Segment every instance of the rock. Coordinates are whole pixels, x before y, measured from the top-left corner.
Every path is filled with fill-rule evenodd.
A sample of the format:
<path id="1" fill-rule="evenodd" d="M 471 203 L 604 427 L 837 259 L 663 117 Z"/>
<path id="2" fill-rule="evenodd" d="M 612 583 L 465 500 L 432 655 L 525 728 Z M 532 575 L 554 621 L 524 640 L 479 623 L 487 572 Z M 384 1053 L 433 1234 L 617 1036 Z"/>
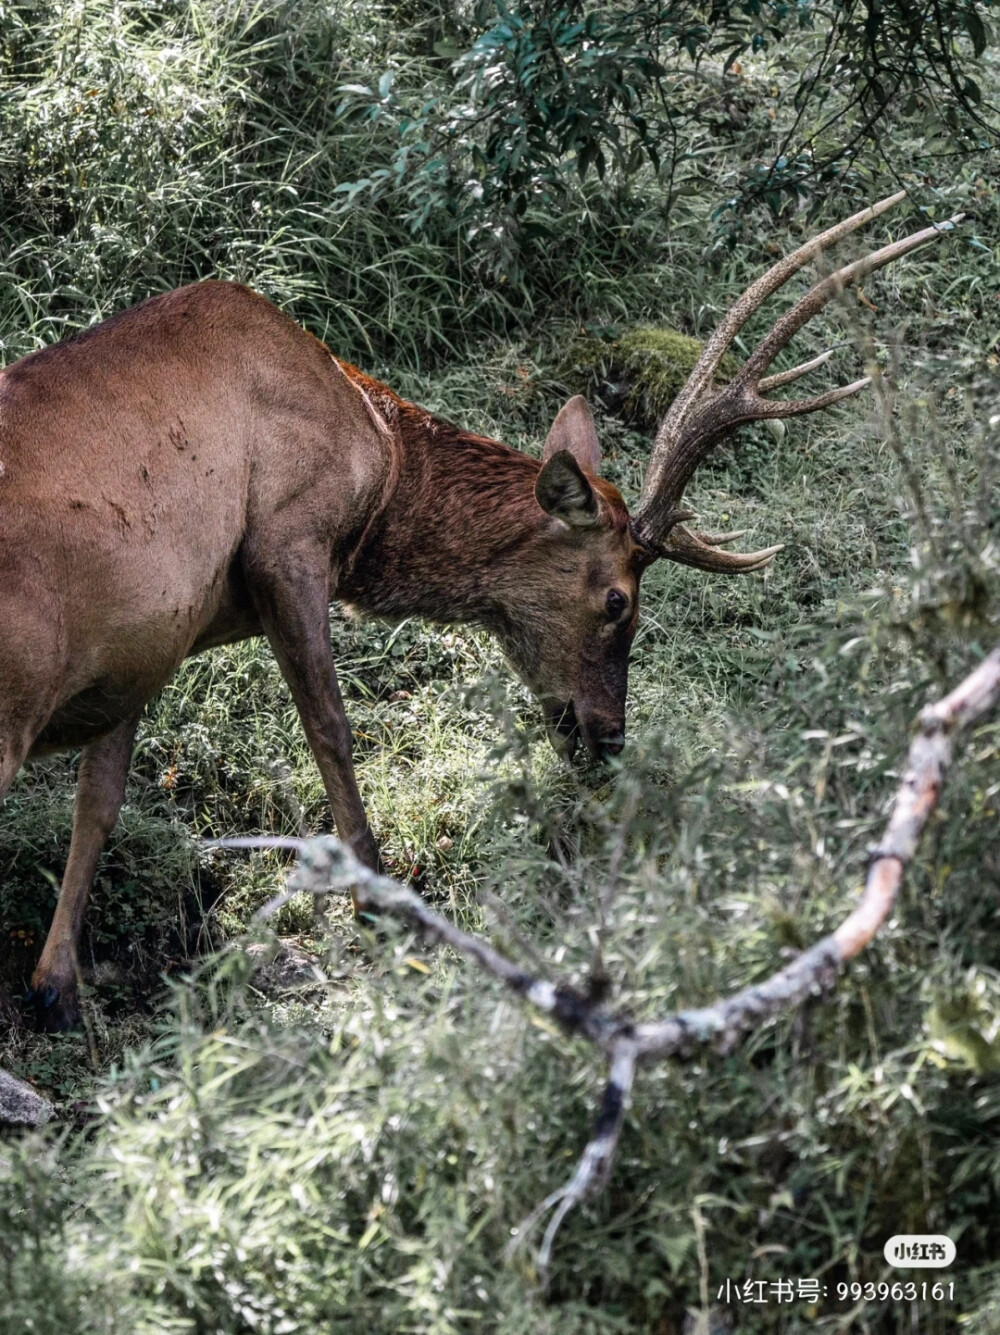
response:
<path id="1" fill-rule="evenodd" d="M 325 985 L 327 979 L 318 959 L 304 950 L 291 940 L 280 939 L 275 942 L 251 944 L 246 947 L 246 953 L 255 965 L 251 978 L 251 984 L 267 995 L 302 989 L 309 986 Z"/>
<path id="2" fill-rule="evenodd" d="M 40 1095 L 28 1084 L 0 1070 L 0 1125 L 16 1125 L 39 1126 L 47 1122 L 53 1114 L 54 1109 L 51 1103 Z"/>

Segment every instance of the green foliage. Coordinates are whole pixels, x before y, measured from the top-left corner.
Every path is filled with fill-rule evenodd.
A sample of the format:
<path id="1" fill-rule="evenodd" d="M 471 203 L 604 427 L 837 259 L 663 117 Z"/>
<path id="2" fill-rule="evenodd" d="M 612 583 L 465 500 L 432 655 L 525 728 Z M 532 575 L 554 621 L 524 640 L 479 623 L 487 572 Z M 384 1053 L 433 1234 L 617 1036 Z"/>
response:
<path id="1" fill-rule="evenodd" d="M 1 7 L 0 322 L 7 361 L 163 288 L 208 275 L 250 280 L 347 355 L 432 409 L 521 448 L 536 449 L 566 392 L 629 373 L 659 414 L 677 372 L 748 280 L 810 230 L 893 188 L 883 149 L 931 217 L 966 209 L 976 217 L 955 239 L 873 279 L 801 337 L 785 366 L 836 344 L 829 384 L 873 360 L 887 371 L 886 402 L 862 398 L 774 437 L 755 427 L 698 475 L 688 497 L 708 528 L 749 527 L 749 544 L 787 543 L 765 575 L 723 582 L 663 564 L 648 573 L 630 683 L 629 752 L 610 770 L 563 771 L 543 746 L 537 714 L 484 636 L 334 619 L 332 642 L 355 731 L 360 785 L 391 869 L 502 946 L 584 984 L 599 952 L 617 998 L 644 1018 L 752 983 L 838 920 L 852 901 L 918 708 L 994 643 L 1000 616 L 1000 441 L 996 416 L 1000 254 L 995 159 L 933 157 L 954 150 L 935 74 L 910 110 L 903 84 L 880 111 L 878 152 L 857 142 L 824 183 L 816 168 L 852 140 L 806 106 L 799 129 L 812 154 L 788 147 L 806 77 L 830 118 L 873 77 L 903 10 L 750 6 L 706 17 L 692 56 L 670 45 L 648 66 L 640 29 L 619 49 L 613 32 L 638 6 L 586 10 L 516 7 L 456 7 L 44 0 Z M 884 1239 L 905 1229 L 949 1232 L 959 1243 L 956 1304 L 918 1312 L 924 1335 L 997 1324 L 1000 961 L 996 722 L 970 739 L 892 923 L 829 999 L 764 1030 L 738 1051 L 641 1073 L 610 1189 L 566 1223 L 547 1296 L 536 1291 L 530 1238 L 508 1263 L 510 1232 L 565 1177 L 588 1134 L 600 1073 L 590 1051 L 566 1044 L 461 965 L 384 924 L 372 935 L 335 905 L 330 942 L 316 940 L 310 904 L 294 900 L 276 923 L 322 960 L 326 984 L 264 997 L 237 947 L 199 967 L 197 955 L 236 942 L 288 872 L 285 856 L 205 850 L 191 836 L 313 832 L 329 811 L 284 683 L 264 645 L 249 642 L 186 663 L 144 718 L 124 818 L 102 859 L 84 941 L 86 1029 L 74 1036 L 4 1038 L 0 1062 L 57 1098 L 62 1128 L 0 1145 L 0 1330 L 21 1333 L 539 1331 L 546 1335 L 676 1334 L 726 1278 L 880 1280 Z M 67 850 L 73 766 L 57 757 L 22 774 L 0 819 L 0 974 L 15 990 L 27 984 Z M 649 438 L 596 397 L 606 474 L 635 498 Z M 861 1318 L 832 1303 L 733 1313 L 738 1330 L 836 1331 Z M 949 53 L 976 44 L 974 9 L 941 7 Z M 877 1335 L 913 1330 L 913 1311 L 892 1303 L 863 1314 Z M 739 26 L 741 72 L 709 48 L 723 25 Z M 810 171 L 812 216 L 788 207 Z M 902 233 L 904 217 L 871 228 L 872 244 Z M 456 126 L 437 165 L 430 133 Z M 851 126 L 882 106 L 874 88 Z M 752 320 L 741 353 L 774 316 Z"/>
<path id="2" fill-rule="evenodd" d="M 950 1060 L 963 1062 L 979 1074 L 1000 1074 L 1000 1007 L 996 994 L 996 979 L 981 975 L 973 968 L 968 978 L 968 988 L 964 991 L 957 985 L 933 1003 L 926 1017 L 928 1031 L 934 1042 L 936 1050 Z"/>
<path id="3" fill-rule="evenodd" d="M 595 5 L 584 0 L 559 4 L 497 0 L 452 23 L 434 53 L 452 58 L 453 85 L 413 71 L 412 62 L 391 63 L 375 84 L 344 83 L 342 114 L 395 128 L 399 137 L 389 165 L 338 187 L 352 204 L 358 196 L 400 199 L 411 233 L 433 227 L 466 232 L 480 258 L 497 274 L 519 277 L 552 237 L 550 217 L 572 194 L 570 175 L 585 179 L 590 169 L 620 190 L 645 167 L 668 181 L 668 197 L 679 191 L 691 132 L 708 126 L 725 131 L 765 115 L 781 122 L 778 150 L 745 167 L 736 199 L 717 201 L 720 212 L 763 198 L 776 214 L 788 202 L 817 201 L 832 183 L 851 180 L 859 153 L 875 144 L 888 160 L 886 129 L 916 117 L 936 148 L 948 143 L 981 150 L 994 144 L 1000 121 L 973 74 L 993 40 L 987 5 L 978 0 L 822 7 L 771 0 L 707 6 L 685 0 Z M 773 61 L 786 77 L 783 89 L 765 91 Z M 717 83 L 716 98 L 705 98 L 705 72 Z"/>

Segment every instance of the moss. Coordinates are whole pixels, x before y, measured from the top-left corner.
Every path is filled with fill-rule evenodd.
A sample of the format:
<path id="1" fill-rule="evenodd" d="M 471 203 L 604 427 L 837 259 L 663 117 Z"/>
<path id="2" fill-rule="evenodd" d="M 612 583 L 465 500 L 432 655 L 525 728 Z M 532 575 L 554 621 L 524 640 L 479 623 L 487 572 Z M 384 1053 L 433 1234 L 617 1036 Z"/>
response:
<path id="1" fill-rule="evenodd" d="M 640 327 L 624 335 L 614 346 L 614 359 L 630 381 L 629 395 L 624 406 L 630 417 L 659 420 L 673 401 L 685 382 L 702 350 L 702 345 L 698 340 L 673 330 L 650 327 Z"/>
<path id="2" fill-rule="evenodd" d="M 595 393 L 610 411 L 619 412 L 632 424 L 642 429 L 654 429 L 687 379 L 703 347 L 699 340 L 667 328 L 643 326 L 630 331 L 615 341 L 605 341 L 588 334 L 577 337 L 569 346 L 564 369 L 566 376 L 578 391 Z M 735 360 L 728 355 L 723 360 L 719 380 L 725 380 L 735 372 Z"/>

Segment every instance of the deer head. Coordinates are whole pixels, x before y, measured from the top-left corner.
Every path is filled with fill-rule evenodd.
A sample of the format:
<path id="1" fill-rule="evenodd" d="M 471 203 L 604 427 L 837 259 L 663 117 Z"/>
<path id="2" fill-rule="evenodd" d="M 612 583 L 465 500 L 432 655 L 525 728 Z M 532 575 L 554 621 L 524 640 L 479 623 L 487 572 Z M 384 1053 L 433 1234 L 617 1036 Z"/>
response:
<path id="1" fill-rule="evenodd" d="M 776 399 L 767 395 L 827 363 L 830 351 L 790 369 L 765 375 L 774 359 L 796 333 L 847 286 L 949 231 L 963 215 L 924 229 L 864 256 L 822 279 L 772 326 L 735 376 L 721 388 L 712 385 L 721 360 L 746 322 L 776 290 L 828 247 L 906 198 L 903 190 L 821 233 L 773 266 L 741 295 L 716 329 L 657 432 L 638 508 L 631 516 L 617 490 L 598 477 L 600 453 L 595 426 L 583 398 L 572 398 L 558 414 L 545 444 L 534 496 L 551 523 L 548 604 L 558 584 L 560 617 L 551 618 L 545 634 L 532 634 L 530 651 L 514 634 L 507 645 L 509 657 L 545 708 L 550 739 L 559 751 L 571 755 L 580 739 L 595 758 L 622 751 L 628 660 L 637 622 L 639 584 L 644 570 L 656 559 L 667 559 L 718 574 L 745 574 L 767 566 L 782 548 L 780 544 L 749 553 L 728 553 L 724 547 L 743 533 L 711 534 L 686 527 L 693 514 L 681 506 L 685 486 L 716 445 L 747 422 L 803 415 L 825 408 L 857 393 L 871 382 L 868 376 L 808 398 Z"/>
<path id="2" fill-rule="evenodd" d="M 532 632 L 507 645 L 508 655 L 544 706 L 550 740 L 557 750 L 571 757 L 580 739 L 594 758 L 617 754 L 623 749 L 628 662 L 637 623 L 639 580 L 650 557 L 630 532 L 628 508 L 616 487 L 599 477 L 600 451 L 596 429 L 587 402 L 580 395 L 568 401 L 557 415 L 543 448 L 542 466 L 534 485 L 535 500 L 548 517 L 540 539 L 548 547 L 543 562 L 531 565 L 546 572 L 537 597 L 537 615 L 516 620 Z M 563 587 L 559 615 L 552 616 L 553 585 Z"/>

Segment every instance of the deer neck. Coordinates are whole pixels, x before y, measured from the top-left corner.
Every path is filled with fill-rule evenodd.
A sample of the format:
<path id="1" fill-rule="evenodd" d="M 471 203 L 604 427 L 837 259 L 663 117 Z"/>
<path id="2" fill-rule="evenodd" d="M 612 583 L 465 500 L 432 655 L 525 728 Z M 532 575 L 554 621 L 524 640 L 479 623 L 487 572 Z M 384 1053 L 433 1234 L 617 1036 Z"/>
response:
<path id="1" fill-rule="evenodd" d="M 365 613 L 390 618 L 417 616 L 443 624 L 467 623 L 502 632 L 507 624 L 506 610 L 517 598 L 526 560 L 542 538 L 545 518 L 533 495 L 539 463 L 495 441 L 463 431 L 400 399 L 372 381 L 366 391 L 394 433 L 398 453 L 391 491 L 338 582 L 337 596 Z"/>

